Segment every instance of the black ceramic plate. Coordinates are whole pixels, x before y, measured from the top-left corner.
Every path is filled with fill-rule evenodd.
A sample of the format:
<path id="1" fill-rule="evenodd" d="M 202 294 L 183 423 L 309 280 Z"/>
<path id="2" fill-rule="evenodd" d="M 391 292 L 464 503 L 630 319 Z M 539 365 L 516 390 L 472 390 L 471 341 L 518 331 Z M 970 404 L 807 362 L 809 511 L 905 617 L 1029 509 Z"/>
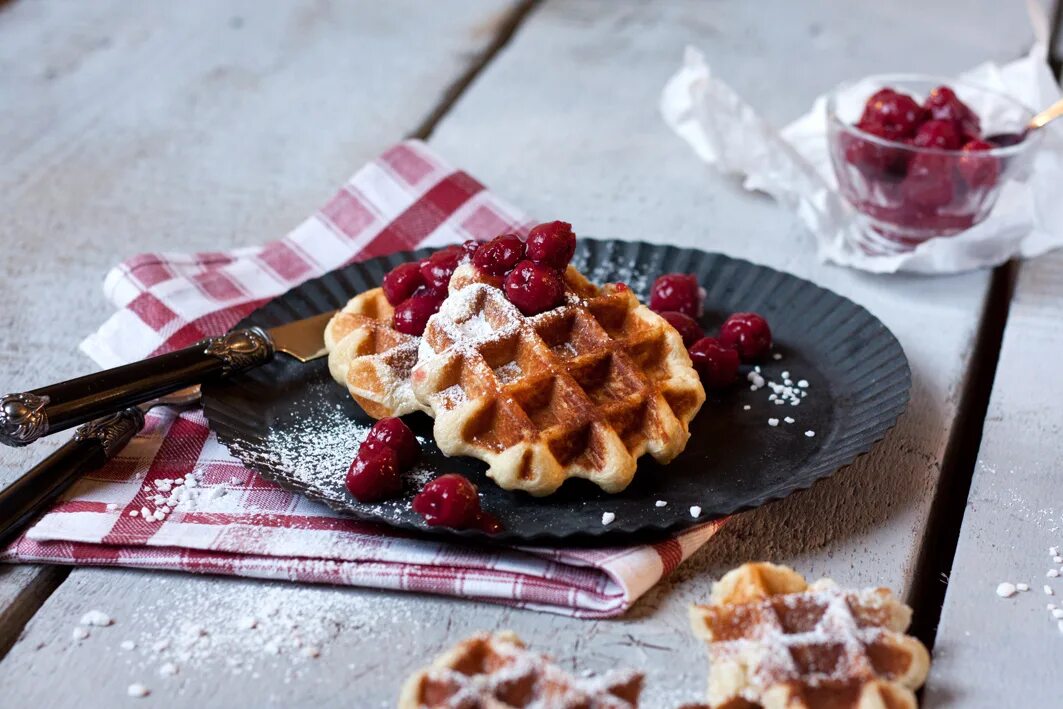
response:
<path id="1" fill-rule="evenodd" d="M 593 282 L 625 281 L 645 300 L 655 275 L 670 272 L 694 272 L 708 292 L 702 325 L 711 334 L 731 311 L 761 312 L 772 326 L 779 358 L 761 364 L 763 378 L 807 392 L 798 405 L 774 403 L 769 385 L 751 392 L 744 367 L 742 383 L 724 394 L 711 394 L 692 425 L 692 437 L 685 451 L 667 467 L 642 457 L 634 482 L 621 494 L 608 495 L 582 480 L 570 480 L 554 495 L 541 499 L 500 489 L 484 475 L 485 465 L 472 459 L 444 457 L 432 443 L 430 418 L 420 414 L 406 418 L 424 444 L 424 464 L 410 475 L 402 499 L 379 504 L 361 504 L 348 495 L 342 485 L 346 469 L 371 421 L 329 375 L 325 359 L 304 365 L 282 355 L 264 368 L 204 388 L 204 408 L 213 430 L 237 457 L 269 479 L 357 518 L 426 533 L 486 539 L 482 532 L 428 527 L 410 507 L 410 500 L 423 482 L 441 472 L 463 472 L 479 486 L 483 507 L 500 518 L 506 530 L 490 539 L 502 542 L 596 543 L 648 538 L 774 501 L 809 486 L 863 454 L 891 428 L 909 400 L 910 373 L 906 357 L 892 333 L 863 307 L 803 279 L 719 254 L 645 243 L 581 239 L 574 262 Z M 350 296 L 376 285 L 391 266 L 429 253 L 425 249 L 355 264 L 305 283 L 261 307 L 239 325 L 272 326 L 344 305 Z M 601 524 L 605 511 L 616 515 L 612 524 Z M 691 515 L 693 505 L 702 508 L 698 519 Z"/>

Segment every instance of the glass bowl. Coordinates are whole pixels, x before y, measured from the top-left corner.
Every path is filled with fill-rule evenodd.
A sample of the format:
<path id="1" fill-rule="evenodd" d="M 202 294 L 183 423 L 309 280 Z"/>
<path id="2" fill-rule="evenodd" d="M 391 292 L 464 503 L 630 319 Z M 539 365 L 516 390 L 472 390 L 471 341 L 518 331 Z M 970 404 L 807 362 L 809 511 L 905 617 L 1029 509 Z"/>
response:
<path id="1" fill-rule="evenodd" d="M 950 78 L 908 74 L 876 75 L 838 86 L 827 98 L 828 145 L 840 192 L 859 214 L 859 246 L 869 253 L 898 253 L 911 250 L 928 239 L 954 235 L 986 219 L 993 207 L 1005 181 L 1023 176 L 1042 135 L 1036 130 L 1015 142 L 1035 112 L 1005 94 Z M 1001 146 L 979 152 L 921 147 L 877 136 L 856 127 L 868 98 L 883 87 L 912 96 L 921 106 L 934 87 L 948 86 L 981 118 L 981 136 L 998 139 Z"/>

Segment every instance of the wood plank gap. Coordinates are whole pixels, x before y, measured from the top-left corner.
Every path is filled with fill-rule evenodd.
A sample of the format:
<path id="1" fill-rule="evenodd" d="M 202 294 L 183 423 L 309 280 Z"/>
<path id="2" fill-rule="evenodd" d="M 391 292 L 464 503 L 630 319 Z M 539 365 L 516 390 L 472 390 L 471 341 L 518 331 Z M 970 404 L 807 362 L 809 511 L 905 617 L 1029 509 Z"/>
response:
<path id="1" fill-rule="evenodd" d="M 17 641 L 26 625 L 43 604 L 68 576 L 71 568 L 63 566 L 46 566 L 44 567 L 8 567 L 12 571 L 25 570 L 34 574 L 33 578 L 16 592 L 15 598 L 0 608 L 0 660 L 1 662 Z"/>
<path id="2" fill-rule="evenodd" d="M 936 489 L 915 569 L 909 602 L 914 611 L 911 632 L 932 650 L 957 546 L 982 437 L 982 433 L 1018 271 L 1018 262 L 1010 261 L 994 270 L 983 310 L 982 326 L 976 340 L 951 435 L 944 454 L 939 484 Z"/>
<path id="3" fill-rule="evenodd" d="M 427 140 L 438 124 L 477 77 L 491 62 L 494 58 L 511 40 L 520 26 L 528 17 L 534 8 L 540 4 L 541 0 L 523 0 L 500 24 L 494 39 L 470 64 L 469 68 L 454 81 L 445 91 L 439 103 L 414 131 L 410 132 L 409 137 Z"/>

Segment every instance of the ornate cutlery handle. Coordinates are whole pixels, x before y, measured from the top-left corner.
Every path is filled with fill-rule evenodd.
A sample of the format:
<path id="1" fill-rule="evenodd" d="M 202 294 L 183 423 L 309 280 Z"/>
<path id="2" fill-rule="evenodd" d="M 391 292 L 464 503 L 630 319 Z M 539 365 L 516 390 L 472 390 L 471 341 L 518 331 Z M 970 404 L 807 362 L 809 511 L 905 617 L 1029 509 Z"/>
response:
<path id="1" fill-rule="evenodd" d="M 209 379 L 252 368 L 272 360 L 275 351 L 272 339 L 265 330 L 253 327 L 206 339 L 191 347 L 149 359 L 26 392 L 11 394 L 0 398 L 0 442 L 10 446 L 23 446 L 51 433 L 57 432 Z"/>
<path id="2" fill-rule="evenodd" d="M 5 489 L 0 490 L 0 546 L 5 545 L 23 526 L 60 496 L 76 480 L 87 471 L 97 468 L 125 446 L 144 424 L 144 416 L 138 407 L 132 407 L 80 427 L 68 442 Z"/>

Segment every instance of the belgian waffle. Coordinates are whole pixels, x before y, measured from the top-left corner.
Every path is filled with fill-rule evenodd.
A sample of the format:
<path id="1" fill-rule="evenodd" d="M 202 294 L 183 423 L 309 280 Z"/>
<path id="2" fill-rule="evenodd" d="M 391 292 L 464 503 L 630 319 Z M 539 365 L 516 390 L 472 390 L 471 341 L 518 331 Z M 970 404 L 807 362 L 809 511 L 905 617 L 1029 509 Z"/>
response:
<path id="1" fill-rule="evenodd" d="M 403 687 L 398 704 L 399 709 L 508 709 L 540 707 L 554 709 L 633 709 L 637 707 L 642 684 L 642 674 L 631 671 L 614 671 L 599 678 L 575 679 L 546 657 L 529 651 L 516 635 L 507 630 L 493 634 L 480 634 L 466 639 L 409 678 Z"/>
<path id="2" fill-rule="evenodd" d="M 452 277 L 449 298 L 428 322 L 412 377 L 415 396 L 435 414 L 434 438 L 445 455 L 468 455 L 489 463 L 487 474 L 505 489 L 520 489 L 535 495 L 551 494 L 569 477 L 587 478 L 611 494 L 623 490 L 633 478 L 638 457 L 646 453 L 666 464 L 684 449 L 689 438 L 689 424 L 706 396 L 677 331 L 641 303 L 626 286 L 613 284 L 597 289 L 570 265 L 565 274 L 565 304 L 535 316 L 524 316 L 495 285 L 478 277 L 474 266 L 462 265 Z"/>
<path id="3" fill-rule="evenodd" d="M 368 414 L 376 418 L 399 416 L 416 411 L 426 409 L 414 395 L 410 386 L 410 373 L 416 361 L 420 337 L 400 333 L 391 327 L 393 308 L 388 302 L 381 288 L 375 288 L 353 297 L 343 309 L 332 318 L 325 330 L 324 337 L 330 372 L 335 380 L 346 387 L 352 396 Z"/>
<path id="4" fill-rule="evenodd" d="M 748 563 L 728 573 L 714 585 L 710 603 L 693 607 L 691 617 L 695 633 L 707 640 L 710 665 L 708 700 L 711 707 L 733 709 L 752 707 L 810 709 L 815 707 L 871 709 L 916 708 L 914 691 L 924 682 L 929 668 L 929 653 L 919 641 L 905 634 L 912 612 L 886 589 L 844 590 L 827 578 L 808 585 L 800 575 L 788 568 L 765 563 Z"/>

